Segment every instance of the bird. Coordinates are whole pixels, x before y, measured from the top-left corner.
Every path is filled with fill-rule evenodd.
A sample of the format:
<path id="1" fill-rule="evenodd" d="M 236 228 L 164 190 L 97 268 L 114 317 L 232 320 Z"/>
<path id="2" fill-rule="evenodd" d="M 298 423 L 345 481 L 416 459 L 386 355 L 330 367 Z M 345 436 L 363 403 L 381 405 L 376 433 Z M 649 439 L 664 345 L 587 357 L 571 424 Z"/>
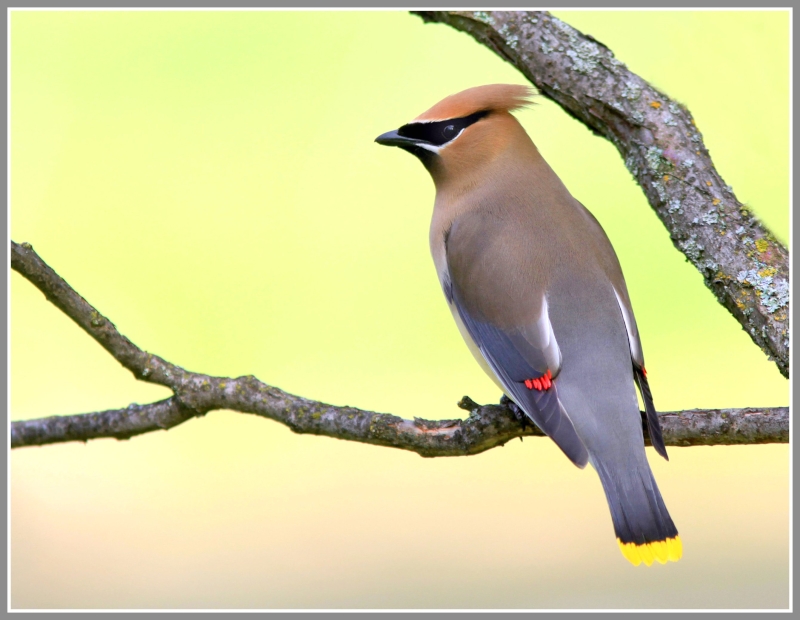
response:
<path id="1" fill-rule="evenodd" d="M 406 124 L 374 139 L 380 145 L 399 147 L 419 159 L 433 179 L 436 191 L 429 235 L 430 249 L 442 289 L 456 324 L 476 361 L 503 392 L 503 399 L 522 422 L 533 421 L 579 469 L 591 463 L 604 489 L 616 538 L 623 556 L 635 566 L 680 560 L 683 545 L 655 481 L 645 453 L 644 423 L 656 452 L 669 461 L 647 376 L 641 341 L 619 260 L 601 224 L 566 188 L 512 112 L 531 105 L 536 92 L 526 85 L 489 83 L 452 94 Z M 637 385 L 646 409 L 641 413 L 636 395 Z"/>

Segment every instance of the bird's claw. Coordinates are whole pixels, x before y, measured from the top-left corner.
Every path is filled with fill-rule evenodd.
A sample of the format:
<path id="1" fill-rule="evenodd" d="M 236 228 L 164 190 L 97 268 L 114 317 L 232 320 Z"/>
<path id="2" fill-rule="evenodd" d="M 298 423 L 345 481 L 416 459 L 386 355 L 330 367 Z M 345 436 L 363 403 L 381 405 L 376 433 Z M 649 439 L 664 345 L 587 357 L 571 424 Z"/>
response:
<path id="1" fill-rule="evenodd" d="M 513 414 L 516 419 L 520 422 L 523 431 L 527 430 L 528 426 L 532 426 L 527 416 L 523 410 L 512 400 L 505 394 L 500 398 L 500 404 L 506 406 Z"/>

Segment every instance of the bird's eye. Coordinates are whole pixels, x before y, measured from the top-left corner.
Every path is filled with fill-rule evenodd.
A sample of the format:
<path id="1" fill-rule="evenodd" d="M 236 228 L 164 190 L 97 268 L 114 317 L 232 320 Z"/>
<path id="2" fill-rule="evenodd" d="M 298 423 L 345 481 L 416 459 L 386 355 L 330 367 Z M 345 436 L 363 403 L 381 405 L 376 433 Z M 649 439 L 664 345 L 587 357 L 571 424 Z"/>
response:
<path id="1" fill-rule="evenodd" d="M 444 127 L 442 131 L 443 138 L 448 141 L 455 137 L 457 133 L 456 126 L 451 124 Z"/>

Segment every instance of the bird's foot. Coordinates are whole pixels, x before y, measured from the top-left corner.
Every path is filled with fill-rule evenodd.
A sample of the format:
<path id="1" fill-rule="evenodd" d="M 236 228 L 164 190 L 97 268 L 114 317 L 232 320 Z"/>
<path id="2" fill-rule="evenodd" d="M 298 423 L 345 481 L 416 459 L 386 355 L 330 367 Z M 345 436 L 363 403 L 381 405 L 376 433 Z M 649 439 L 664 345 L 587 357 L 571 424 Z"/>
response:
<path id="1" fill-rule="evenodd" d="M 524 411 L 512 400 L 505 394 L 500 398 L 500 404 L 506 406 L 513 414 L 520 423 L 524 432 L 530 425 L 531 427 L 530 421 Z"/>

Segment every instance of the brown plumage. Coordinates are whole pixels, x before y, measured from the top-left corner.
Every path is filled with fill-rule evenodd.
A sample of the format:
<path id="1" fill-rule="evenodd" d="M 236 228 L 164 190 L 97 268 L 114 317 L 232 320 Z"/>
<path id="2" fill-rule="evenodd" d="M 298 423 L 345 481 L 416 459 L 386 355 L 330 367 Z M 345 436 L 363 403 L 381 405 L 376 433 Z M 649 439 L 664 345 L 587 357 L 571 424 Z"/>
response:
<path id="1" fill-rule="evenodd" d="M 511 111 L 530 105 L 534 93 L 532 89 L 522 85 L 498 84 L 485 86 L 479 86 L 465 90 L 447 97 L 416 118 L 413 122 L 425 122 L 445 120 L 467 116 L 480 110 Z"/>
<path id="2" fill-rule="evenodd" d="M 532 96 L 527 86 L 489 84 L 449 96 L 404 126 L 377 138 L 378 143 L 401 147 L 418 157 L 429 171 L 437 189 L 430 231 L 430 246 L 439 279 L 457 325 L 477 361 L 520 410 L 542 429 L 579 468 L 591 461 L 603 484 L 621 550 L 632 563 L 677 560 L 681 554 L 680 538 L 656 486 L 645 455 L 642 424 L 634 387 L 637 383 L 645 403 L 648 429 L 653 444 L 661 456 L 667 456 L 646 376 L 640 338 L 620 265 L 609 241 L 599 223 L 567 190 L 510 111 L 525 105 Z"/>

